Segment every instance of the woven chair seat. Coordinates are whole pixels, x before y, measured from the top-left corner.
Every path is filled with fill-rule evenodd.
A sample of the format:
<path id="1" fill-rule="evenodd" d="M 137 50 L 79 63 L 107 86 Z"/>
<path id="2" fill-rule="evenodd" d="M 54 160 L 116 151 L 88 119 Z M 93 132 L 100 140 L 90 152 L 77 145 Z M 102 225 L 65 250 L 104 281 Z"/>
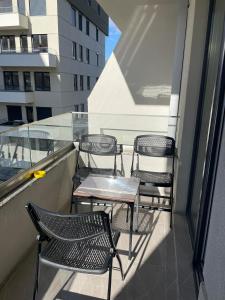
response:
<path id="1" fill-rule="evenodd" d="M 64 269 L 81 272 L 85 273 L 102 274 L 108 271 L 109 261 L 112 257 L 110 253 L 110 245 L 109 240 L 106 233 L 92 239 L 84 240 L 77 242 L 68 242 L 52 238 L 50 242 L 44 248 L 40 255 L 40 260 L 45 264 Z M 115 245 L 117 244 L 119 237 L 119 233 L 114 231 L 112 235 Z"/>
<path id="2" fill-rule="evenodd" d="M 78 168 L 78 169 L 73 179 L 73 181 L 79 180 L 80 181 L 84 181 L 88 176 L 89 175 L 99 175 L 110 176 L 114 176 L 114 170 L 112 169 L 100 168 L 82 167 L 83 168 Z M 118 169 L 117 172 L 116 176 L 121 176 L 121 173 Z"/>
<path id="3" fill-rule="evenodd" d="M 132 172 L 132 176 L 139 178 L 140 178 L 141 183 L 149 183 L 155 186 L 162 187 L 170 187 L 172 184 L 172 175 L 171 173 L 163 172 L 165 173 L 157 172 L 152 172 L 140 170 L 135 170 Z"/>

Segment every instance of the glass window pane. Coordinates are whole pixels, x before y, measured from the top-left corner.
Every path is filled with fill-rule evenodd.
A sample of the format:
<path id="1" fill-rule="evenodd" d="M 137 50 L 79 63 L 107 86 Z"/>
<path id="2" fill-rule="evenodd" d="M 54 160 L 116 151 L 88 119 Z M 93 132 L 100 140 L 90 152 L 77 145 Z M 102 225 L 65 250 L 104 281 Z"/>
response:
<path id="1" fill-rule="evenodd" d="M 46 14 L 46 0 L 30 0 L 30 15 L 33 16 L 45 16 Z"/>
<path id="2" fill-rule="evenodd" d="M 52 108 L 50 107 L 38 107 L 36 108 L 37 112 L 37 120 L 41 120 L 47 118 L 52 117 Z"/>
<path id="3" fill-rule="evenodd" d="M 79 30 L 82 31 L 82 26 L 83 28 L 82 23 L 82 15 L 83 14 L 79 13 Z"/>
<path id="4" fill-rule="evenodd" d="M 20 36 L 21 51 L 24 52 L 28 52 L 28 43 L 27 36 L 25 35 L 24 35 Z"/>
<path id="5" fill-rule="evenodd" d="M 23 73 L 24 81 L 24 90 L 26 91 L 30 91 L 32 90 L 31 83 L 31 76 L 30 72 L 25 72 Z"/>
<path id="6" fill-rule="evenodd" d="M 86 21 L 86 34 L 89 35 L 90 33 L 90 23 L 88 19 Z"/>
<path id="7" fill-rule="evenodd" d="M 83 61 L 83 46 L 81 45 L 79 45 L 79 55 L 80 61 Z"/>

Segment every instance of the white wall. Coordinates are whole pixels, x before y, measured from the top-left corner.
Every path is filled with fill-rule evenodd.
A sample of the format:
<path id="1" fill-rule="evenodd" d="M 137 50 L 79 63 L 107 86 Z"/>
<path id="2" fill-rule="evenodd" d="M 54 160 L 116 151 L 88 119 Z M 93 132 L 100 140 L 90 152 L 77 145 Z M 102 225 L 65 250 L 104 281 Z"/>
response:
<path id="1" fill-rule="evenodd" d="M 98 82 L 89 98 L 88 104 L 89 112 L 95 112 L 112 113 L 168 115 L 170 110 L 170 102 L 172 79 L 172 73 L 175 50 L 176 32 L 178 9 L 177 1 L 154 1 L 154 4 L 141 1 L 124 1 L 117 7 L 117 2 L 110 5 L 109 1 L 100 1 L 105 10 L 111 12 L 110 7 L 115 5 L 117 9 L 111 17 L 116 21 L 118 19 L 116 13 L 119 15 L 123 13 L 123 27 L 121 25 L 122 35 L 118 44 L 113 54 L 107 63 Z"/>

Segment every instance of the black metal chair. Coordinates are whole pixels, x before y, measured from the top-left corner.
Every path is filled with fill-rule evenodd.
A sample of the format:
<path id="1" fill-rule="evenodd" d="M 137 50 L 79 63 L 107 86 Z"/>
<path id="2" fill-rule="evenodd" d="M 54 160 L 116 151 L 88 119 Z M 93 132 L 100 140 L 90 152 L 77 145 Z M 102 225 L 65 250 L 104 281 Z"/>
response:
<path id="1" fill-rule="evenodd" d="M 29 203 L 26 208 L 39 234 L 37 237 L 38 245 L 36 268 L 35 282 L 33 294 L 33 300 L 35 299 L 38 289 L 38 282 L 40 263 L 53 267 L 67 270 L 77 272 L 100 275 L 109 271 L 108 289 L 107 298 L 109 300 L 111 293 L 112 268 L 113 262 L 113 258 L 116 257 L 119 263 L 122 279 L 124 278 L 121 261 L 116 248 L 120 233 L 115 231 L 111 231 L 109 217 L 105 212 L 86 213 L 73 215 L 67 215 L 50 212 L 33 204 Z"/>
<path id="2" fill-rule="evenodd" d="M 140 178 L 140 195 L 155 196 L 155 193 L 153 194 L 146 193 L 141 191 L 141 186 L 146 184 L 150 184 L 155 187 L 161 187 L 170 188 L 170 195 L 157 195 L 158 198 L 165 198 L 169 199 L 170 203 L 170 209 L 171 214 L 170 223 L 170 227 L 172 227 L 172 220 L 173 198 L 173 192 L 174 170 L 175 146 L 175 140 L 170 137 L 158 135 L 140 135 L 135 138 L 134 144 L 134 148 L 132 160 L 131 172 L 131 176 Z M 171 172 L 157 172 L 142 170 L 139 169 L 139 156 L 143 156 L 156 157 L 163 157 L 172 159 L 172 168 Z M 136 154 L 137 160 L 136 169 L 134 169 L 134 158 Z M 163 210 L 162 206 L 160 209 Z M 156 209 L 156 207 L 153 208 Z"/>
<path id="3" fill-rule="evenodd" d="M 109 135 L 99 134 L 91 134 L 87 135 L 83 135 L 80 140 L 79 144 L 76 167 L 75 168 L 75 174 L 73 178 L 73 186 L 72 193 L 76 187 L 89 175 L 117 176 L 123 176 L 124 174 L 123 161 L 122 157 L 123 147 L 121 144 L 117 144 L 117 141 L 115 137 Z M 91 167 L 91 163 L 90 159 L 91 155 L 104 156 L 110 156 L 114 158 L 113 168 L 103 168 Z M 88 165 L 86 166 L 80 166 L 80 153 L 82 152 L 87 153 Z M 74 199 L 73 193 L 71 199 L 71 205 L 70 212 L 72 212 L 72 206 L 76 200 L 76 204 L 80 203 L 79 199 Z M 121 170 L 117 170 L 117 158 L 120 154 L 121 160 Z"/>

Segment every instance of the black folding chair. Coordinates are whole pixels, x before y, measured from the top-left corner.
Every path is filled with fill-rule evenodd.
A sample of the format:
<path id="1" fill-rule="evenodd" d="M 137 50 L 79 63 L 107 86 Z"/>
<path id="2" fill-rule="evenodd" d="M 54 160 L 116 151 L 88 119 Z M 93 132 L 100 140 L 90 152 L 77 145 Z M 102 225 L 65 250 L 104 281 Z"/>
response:
<path id="1" fill-rule="evenodd" d="M 131 176 L 140 178 L 140 195 L 156 196 L 156 194 L 147 193 L 141 189 L 141 186 L 148 184 L 150 184 L 155 187 L 161 187 L 170 188 L 170 196 L 157 194 L 157 198 L 165 198 L 169 199 L 170 205 L 169 211 L 171 212 L 170 227 L 172 227 L 172 220 L 173 198 L 173 192 L 174 170 L 175 146 L 175 140 L 170 137 L 158 135 L 141 135 L 137 136 L 134 142 L 134 148 L 132 160 L 131 172 Z M 142 170 L 139 169 L 139 156 L 143 156 L 156 157 L 162 157 L 172 159 L 172 168 L 171 172 L 157 172 Z M 137 160 L 136 169 L 134 169 L 134 158 L 136 154 Z M 160 207 L 161 211 L 164 208 Z M 156 207 L 153 208 L 156 209 Z"/>
<path id="2" fill-rule="evenodd" d="M 116 257 L 119 263 L 122 279 L 124 278 L 121 261 L 116 248 L 120 233 L 115 231 L 111 231 L 109 219 L 108 215 L 104 212 L 87 213 L 72 215 L 67 215 L 51 212 L 41 208 L 33 204 L 29 203 L 26 208 L 39 234 L 37 237 L 38 245 L 36 268 L 35 282 L 33 294 L 33 300 L 35 299 L 38 289 L 38 283 L 40 263 L 42 263 L 52 267 L 59 268 L 71 271 L 99 275 L 109 271 L 108 289 L 107 298 L 109 300 L 111 293 L 112 267 L 113 263 L 113 258 Z"/>
<path id="3" fill-rule="evenodd" d="M 73 178 L 73 187 L 72 192 L 70 212 L 72 212 L 72 206 L 76 200 L 76 204 L 80 203 L 79 199 L 74 199 L 73 194 L 74 189 L 89 175 L 117 176 L 124 176 L 123 161 L 122 156 L 123 148 L 121 144 L 117 144 L 117 141 L 115 137 L 109 135 L 99 134 L 90 134 L 88 135 L 83 135 L 79 142 L 79 146 L 78 150 L 77 161 L 75 169 L 75 174 Z M 104 156 L 109 156 L 113 157 L 113 164 L 112 168 L 103 168 L 91 167 L 91 155 Z M 80 152 L 87 153 L 87 157 L 88 161 L 87 166 L 80 166 Z M 117 170 L 117 158 L 120 154 L 121 160 L 121 170 Z"/>

